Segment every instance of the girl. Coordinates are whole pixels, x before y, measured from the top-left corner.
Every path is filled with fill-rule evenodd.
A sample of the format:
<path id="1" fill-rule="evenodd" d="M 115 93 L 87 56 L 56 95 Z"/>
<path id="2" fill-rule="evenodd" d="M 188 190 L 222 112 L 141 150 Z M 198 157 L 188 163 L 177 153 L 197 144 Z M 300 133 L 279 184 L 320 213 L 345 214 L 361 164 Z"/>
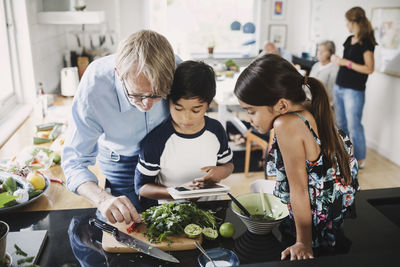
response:
<path id="1" fill-rule="evenodd" d="M 374 69 L 374 50 L 376 43 L 373 30 L 370 23 L 366 17 L 365 12 L 361 7 L 354 7 L 346 12 L 347 28 L 353 34 L 348 37 L 343 45 L 344 47 L 343 58 L 332 55 L 332 61 L 340 67 L 337 77 L 334 89 L 334 97 L 335 111 L 338 127 L 351 137 L 354 144 L 354 152 L 360 168 L 364 168 L 366 155 L 366 145 L 363 126 L 361 122 L 363 108 L 365 100 L 365 87 L 368 75 L 372 73 Z"/>
<path id="2" fill-rule="evenodd" d="M 294 244 L 283 251 L 281 259 L 285 259 L 290 253 L 292 259 L 300 259 L 313 258 L 313 252 L 312 247 L 327 246 L 335 246 L 336 236 L 343 226 L 343 217 L 347 207 L 353 203 L 355 191 L 358 187 L 357 178 L 358 166 L 351 153 L 351 143 L 345 135 L 337 131 L 331 111 L 327 94 L 325 88 L 317 79 L 304 77 L 297 71 L 293 65 L 279 56 L 270 54 L 262 56 L 251 63 L 238 78 L 234 93 L 238 97 L 240 105 L 247 111 L 251 124 L 262 134 L 274 128 L 275 136 L 267 161 L 267 170 L 276 166 L 276 186 L 273 194 L 280 198 L 282 202 L 287 203 L 290 213 L 290 217 L 284 232 L 288 232 L 297 240 Z M 311 97 L 310 102 L 306 96 Z"/>

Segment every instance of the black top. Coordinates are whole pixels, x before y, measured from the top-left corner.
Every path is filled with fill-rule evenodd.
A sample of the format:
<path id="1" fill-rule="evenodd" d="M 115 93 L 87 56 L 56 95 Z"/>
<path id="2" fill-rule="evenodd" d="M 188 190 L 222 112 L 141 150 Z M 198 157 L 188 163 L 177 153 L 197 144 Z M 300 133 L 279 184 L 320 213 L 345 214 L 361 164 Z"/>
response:
<path id="1" fill-rule="evenodd" d="M 336 84 L 343 87 L 350 88 L 357 90 L 361 90 L 361 91 L 365 90 L 365 86 L 368 76 L 367 74 L 363 74 L 359 72 L 347 68 L 347 66 L 341 66 L 337 75 Z M 368 50 L 374 52 L 375 47 L 368 39 L 364 39 L 362 45 L 358 42 L 352 45 L 351 42 L 353 35 L 350 35 L 343 44 L 344 48 L 343 58 L 350 60 L 355 63 L 363 65 L 365 64 L 363 56 L 364 52 Z"/>

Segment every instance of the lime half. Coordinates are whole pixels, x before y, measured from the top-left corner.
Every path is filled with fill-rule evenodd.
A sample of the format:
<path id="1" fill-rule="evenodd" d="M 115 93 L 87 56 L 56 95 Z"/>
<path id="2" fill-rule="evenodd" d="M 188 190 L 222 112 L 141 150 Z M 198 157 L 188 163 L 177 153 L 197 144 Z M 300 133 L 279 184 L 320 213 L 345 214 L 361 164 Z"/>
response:
<path id="1" fill-rule="evenodd" d="M 209 227 L 205 228 L 204 228 L 202 232 L 206 239 L 210 240 L 214 240 L 218 237 L 218 233 L 217 230 L 215 230 Z"/>
<path id="2" fill-rule="evenodd" d="M 202 228 L 199 225 L 195 224 L 188 224 L 184 229 L 184 233 L 190 238 L 195 238 L 199 236 L 202 232 Z"/>

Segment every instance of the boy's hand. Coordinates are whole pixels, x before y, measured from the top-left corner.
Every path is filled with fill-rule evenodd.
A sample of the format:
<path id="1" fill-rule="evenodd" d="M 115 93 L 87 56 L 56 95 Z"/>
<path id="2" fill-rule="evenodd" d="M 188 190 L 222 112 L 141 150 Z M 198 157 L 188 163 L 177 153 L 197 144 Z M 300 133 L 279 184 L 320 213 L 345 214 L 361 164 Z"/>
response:
<path id="1" fill-rule="evenodd" d="M 194 181 L 198 183 L 200 187 L 204 187 L 205 184 L 211 184 L 220 182 L 226 175 L 226 171 L 224 166 L 209 166 L 201 168 L 201 171 L 208 172 L 203 177 L 194 179 Z"/>
<path id="2" fill-rule="evenodd" d="M 180 186 L 183 187 L 184 187 L 190 190 L 194 190 L 199 189 L 201 188 L 199 184 L 199 183 L 194 180 L 195 181 L 191 181 L 186 183 Z"/>

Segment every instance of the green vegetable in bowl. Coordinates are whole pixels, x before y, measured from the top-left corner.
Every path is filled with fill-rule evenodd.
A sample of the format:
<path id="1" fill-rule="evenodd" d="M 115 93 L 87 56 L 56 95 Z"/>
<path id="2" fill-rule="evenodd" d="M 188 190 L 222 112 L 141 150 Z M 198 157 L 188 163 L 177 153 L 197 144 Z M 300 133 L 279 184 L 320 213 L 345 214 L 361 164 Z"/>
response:
<path id="1" fill-rule="evenodd" d="M 25 189 L 19 188 L 21 189 L 17 189 L 12 195 L 18 197 L 15 200 L 20 204 L 28 201 L 29 199 L 29 194 L 27 190 Z"/>
<path id="2" fill-rule="evenodd" d="M 13 205 L 17 204 L 15 200 L 17 197 L 14 196 L 9 194 L 8 192 L 4 192 L 0 194 L 0 208 L 8 207 Z"/>
<path id="3" fill-rule="evenodd" d="M 16 181 L 11 177 L 9 177 L 3 182 L 2 187 L 3 189 L 9 193 L 12 194 L 17 190 L 17 186 Z"/>

